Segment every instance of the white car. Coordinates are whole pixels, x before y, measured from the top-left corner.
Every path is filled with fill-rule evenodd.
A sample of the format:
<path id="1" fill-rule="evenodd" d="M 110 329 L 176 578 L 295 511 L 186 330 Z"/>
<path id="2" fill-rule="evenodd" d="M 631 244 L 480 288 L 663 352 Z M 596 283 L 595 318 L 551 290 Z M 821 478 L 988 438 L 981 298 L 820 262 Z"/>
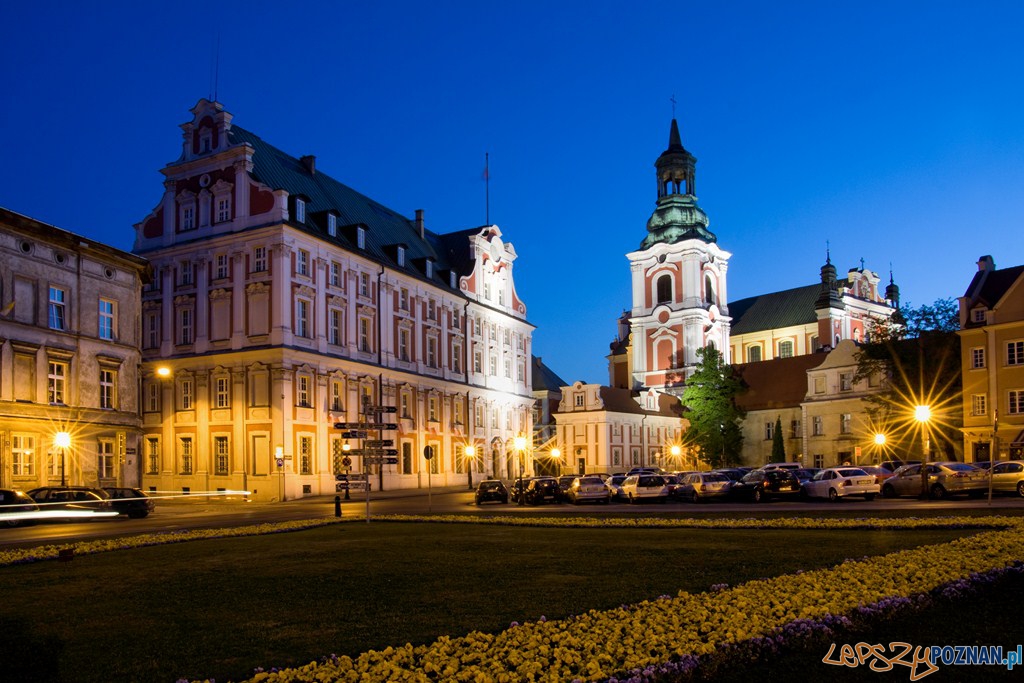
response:
<path id="1" fill-rule="evenodd" d="M 582 477 L 576 477 L 570 485 L 566 493 L 569 502 L 576 504 L 587 501 L 593 501 L 601 503 L 608 503 L 610 499 L 610 492 L 604 481 L 599 476 L 586 476 Z"/>
<path id="2" fill-rule="evenodd" d="M 628 476 L 621 485 L 621 493 L 629 502 L 634 504 L 646 499 L 663 502 L 668 499 L 669 488 L 664 478 L 659 474 L 642 473 Z"/>
<path id="3" fill-rule="evenodd" d="M 834 467 L 821 470 L 809 481 L 803 484 L 803 493 L 809 497 L 827 498 L 833 501 L 850 496 L 862 496 L 868 501 L 873 500 L 880 491 L 880 485 L 876 482 L 876 477 L 859 468 L 853 467 Z"/>

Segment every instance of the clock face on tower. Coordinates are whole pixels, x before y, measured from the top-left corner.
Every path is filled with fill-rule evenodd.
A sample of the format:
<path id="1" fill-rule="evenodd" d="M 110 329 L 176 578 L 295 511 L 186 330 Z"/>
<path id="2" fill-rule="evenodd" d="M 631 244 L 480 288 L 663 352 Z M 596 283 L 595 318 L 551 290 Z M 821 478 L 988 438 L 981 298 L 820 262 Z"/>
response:
<path id="1" fill-rule="evenodd" d="M 490 241 L 489 255 L 493 263 L 493 267 L 497 269 L 502 259 L 504 251 L 504 247 L 503 243 L 499 237 L 495 234 Z"/>

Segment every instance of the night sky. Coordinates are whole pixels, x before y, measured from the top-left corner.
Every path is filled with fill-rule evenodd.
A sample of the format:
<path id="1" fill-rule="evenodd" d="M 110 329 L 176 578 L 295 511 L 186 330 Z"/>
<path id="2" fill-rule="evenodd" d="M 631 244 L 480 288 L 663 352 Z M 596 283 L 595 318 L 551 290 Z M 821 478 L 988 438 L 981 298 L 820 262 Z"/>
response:
<path id="1" fill-rule="evenodd" d="M 917 305 L 963 294 L 982 254 L 991 254 L 1000 268 L 1024 263 L 1024 107 L 1024 2 L 422 2 L 20 3 L 0 1 L 1 132 L 0 206 L 130 251 L 136 224 L 161 200 L 163 166 L 179 157 L 182 124 L 199 98 L 216 95 L 238 124 L 292 155 L 316 154 L 318 169 L 408 217 L 425 208 L 428 229 L 443 233 L 485 223 L 484 156 L 490 153 L 490 216 L 519 253 L 514 280 L 536 330 L 533 349 L 565 380 L 608 383 L 605 359 L 620 313 L 631 305 L 628 253 L 639 246 L 657 197 L 653 163 L 667 145 L 674 98 L 684 146 L 698 158 L 696 192 L 722 248 L 733 253 L 727 278 L 730 300 L 817 282 L 827 243 L 841 275 L 861 262 L 888 280 L 890 265 L 905 302 Z"/>

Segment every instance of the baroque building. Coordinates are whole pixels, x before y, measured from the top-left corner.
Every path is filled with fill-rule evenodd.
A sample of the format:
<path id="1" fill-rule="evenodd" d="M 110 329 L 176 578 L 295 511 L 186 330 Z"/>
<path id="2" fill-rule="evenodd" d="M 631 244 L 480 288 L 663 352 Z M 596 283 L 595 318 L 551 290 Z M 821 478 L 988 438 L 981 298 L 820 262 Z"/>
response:
<path id="1" fill-rule="evenodd" d="M 476 471 L 495 477 L 513 475 L 513 438 L 531 433 L 531 326 L 511 276 L 517 253 L 494 225 L 443 233 L 428 230 L 421 209 L 411 220 L 318 170 L 314 156 L 293 157 L 238 126 L 220 103 L 201 99 L 182 126 L 182 156 L 165 167 L 163 199 L 136 227 L 135 252 L 150 259 L 155 276 L 142 295 L 142 354 L 143 483 L 152 490 L 197 491 L 250 490 L 256 498 L 274 500 L 335 492 L 338 469 L 368 475 L 374 486 L 388 488 L 464 482 Z M 396 452 L 396 464 L 365 462 L 365 440 L 340 424 L 381 422 L 396 428 L 365 435 Z"/>
<path id="2" fill-rule="evenodd" d="M 145 260 L 128 253 L 0 207 L 0 252 L 5 267 L 0 271 L 0 486 L 26 490 L 45 485 L 138 486 L 139 421 L 138 407 L 140 291 L 149 274 Z"/>

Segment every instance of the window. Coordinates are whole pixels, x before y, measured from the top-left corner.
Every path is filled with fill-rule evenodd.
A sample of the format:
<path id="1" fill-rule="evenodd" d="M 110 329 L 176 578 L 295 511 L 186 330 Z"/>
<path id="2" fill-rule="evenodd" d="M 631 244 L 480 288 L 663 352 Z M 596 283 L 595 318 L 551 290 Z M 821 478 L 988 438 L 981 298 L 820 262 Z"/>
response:
<path id="1" fill-rule="evenodd" d="M 230 378 L 225 376 L 215 378 L 215 399 L 214 404 L 216 408 L 222 409 L 230 407 Z"/>
<path id="2" fill-rule="evenodd" d="M 359 350 L 365 352 L 371 352 L 370 333 L 369 319 L 362 316 L 359 320 Z"/>
<path id="3" fill-rule="evenodd" d="M 116 375 L 115 371 L 107 369 L 101 369 L 99 373 L 100 408 L 105 409 L 116 409 Z"/>
<path id="4" fill-rule="evenodd" d="M 764 423 L 765 427 L 764 434 L 765 432 L 765 440 L 772 440 L 774 433 L 774 422 L 769 421 Z"/>
<path id="5" fill-rule="evenodd" d="M 778 349 L 778 358 L 788 358 L 793 356 L 794 346 L 792 341 L 787 340 L 779 342 Z"/>
<path id="6" fill-rule="evenodd" d="M 517 368 L 517 381 L 521 382 L 525 381 L 525 364 L 523 361 L 519 361 Z"/>
<path id="7" fill-rule="evenodd" d="M 361 227 L 357 227 L 356 232 L 356 236 L 357 248 L 361 249 L 361 250 L 365 249 L 365 242 L 366 232 L 365 228 Z"/>
<path id="8" fill-rule="evenodd" d="M 296 257 L 296 271 L 298 275 L 309 276 L 310 268 L 310 255 L 308 251 L 299 249 L 297 252 Z"/>
<path id="9" fill-rule="evenodd" d="M 801 428 L 801 420 L 791 420 L 790 427 L 790 438 L 797 438 L 800 436 Z"/>
<path id="10" fill-rule="evenodd" d="M 431 279 L 433 276 L 433 261 L 428 258 L 425 263 L 425 274 L 426 278 Z M 432 467 L 437 468 L 437 462 L 432 463 Z"/>
<path id="11" fill-rule="evenodd" d="M 972 322 L 985 322 L 986 317 L 986 313 L 985 309 L 981 308 L 977 308 L 972 311 Z"/>
<path id="12" fill-rule="evenodd" d="M 343 405 L 343 400 L 344 386 L 342 381 L 338 380 L 331 380 L 331 411 L 340 411 L 344 410 Z"/>
<path id="13" fill-rule="evenodd" d="M 434 300 L 428 300 L 427 305 L 427 318 L 432 321 L 437 319 L 437 315 L 436 304 Z"/>
<path id="14" fill-rule="evenodd" d="M 458 309 L 454 308 L 452 310 L 452 326 L 458 328 L 460 324 L 460 315 Z"/>
<path id="15" fill-rule="evenodd" d="M 479 317 L 475 317 L 473 322 L 474 330 L 474 335 L 481 335 L 481 321 Z"/>
<path id="16" fill-rule="evenodd" d="M 311 407 L 311 378 L 305 374 L 299 374 L 297 377 L 297 405 L 301 407 Z"/>
<path id="17" fill-rule="evenodd" d="M 146 458 L 147 474 L 157 474 L 159 471 L 160 459 L 159 442 L 159 438 L 148 437 L 146 440 Z"/>
<path id="18" fill-rule="evenodd" d="M 438 367 L 437 358 L 437 341 L 436 337 L 431 336 L 427 338 L 427 363 L 428 367 L 434 368 Z"/>
<path id="19" fill-rule="evenodd" d="M 265 272 L 267 269 L 267 254 L 266 247 L 262 246 L 253 247 L 252 258 L 252 272 L 256 273 L 261 272 Z"/>
<path id="20" fill-rule="evenodd" d="M 575 407 L 584 407 L 585 403 L 585 395 L 582 393 L 577 393 L 574 398 L 575 398 Z"/>
<path id="21" fill-rule="evenodd" d="M 658 304 L 671 302 L 672 298 L 672 283 L 671 276 L 666 274 L 659 277 L 657 281 L 657 302 Z"/>
<path id="22" fill-rule="evenodd" d="M 337 234 L 337 216 L 332 213 L 327 214 L 328 227 L 328 234 L 334 238 Z"/>
<path id="23" fill-rule="evenodd" d="M 179 345 L 187 345 L 193 343 L 193 312 L 191 308 L 187 308 L 179 310 Z"/>
<path id="24" fill-rule="evenodd" d="M 974 369 L 985 368 L 985 351 L 984 347 L 976 347 L 971 349 L 971 368 Z"/>
<path id="25" fill-rule="evenodd" d="M 474 350 L 474 372 L 478 373 L 482 373 L 482 354 L 480 350 Z"/>
<path id="26" fill-rule="evenodd" d="M 184 287 L 191 286 L 194 281 L 194 271 L 193 264 L 189 261 L 186 260 L 179 263 L 178 274 L 178 285 Z"/>
<path id="27" fill-rule="evenodd" d="M 850 434 L 851 432 L 852 414 L 840 414 L 840 434 Z"/>
<path id="28" fill-rule="evenodd" d="M 412 417 L 410 410 L 410 404 L 411 398 L 409 392 L 402 392 L 400 399 L 400 415 L 402 418 L 409 419 Z"/>
<path id="29" fill-rule="evenodd" d="M 409 310 L 409 294 L 408 289 L 403 287 L 399 291 L 399 309 L 408 312 Z"/>
<path id="30" fill-rule="evenodd" d="M 296 332 L 297 336 L 305 338 L 310 338 L 311 336 L 309 315 L 310 311 L 310 302 L 303 299 L 296 299 Z"/>
<path id="31" fill-rule="evenodd" d="M 405 441 L 401 443 L 402 459 L 402 474 L 413 474 L 413 468 L 412 443 Z"/>
<path id="32" fill-rule="evenodd" d="M 840 391 L 851 391 L 853 387 L 853 373 L 840 373 Z"/>
<path id="33" fill-rule="evenodd" d="M 179 410 L 191 410 L 193 405 L 193 384 L 191 379 L 182 379 L 179 384 Z"/>
<path id="34" fill-rule="evenodd" d="M 215 436 L 213 440 L 214 462 L 214 473 L 218 475 L 227 475 L 229 472 L 229 440 L 227 436 Z"/>
<path id="35" fill-rule="evenodd" d="M 359 276 L 359 294 L 364 297 L 369 297 L 369 273 L 362 272 Z"/>
<path id="36" fill-rule="evenodd" d="M 812 419 L 812 435 L 816 436 L 820 436 L 824 435 L 823 420 L 822 416 L 814 416 Z"/>
<path id="37" fill-rule="evenodd" d="M 113 441 L 107 440 L 100 440 L 98 444 L 97 473 L 100 479 L 106 479 L 110 480 L 115 478 L 115 457 L 113 451 Z"/>
<path id="38" fill-rule="evenodd" d="M 410 332 L 406 329 L 399 329 L 399 347 L 398 352 L 399 360 L 406 362 L 409 362 L 409 348 Z"/>
<path id="39" fill-rule="evenodd" d="M 57 287 L 49 287 L 49 296 L 48 319 L 50 329 L 59 330 L 66 330 L 66 291 Z"/>
<path id="40" fill-rule="evenodd" d="M 159 347 L 160 335 L 159 313 L 153 312 L 145 313 L 145 348 L 153 349 Z"/>
<path id="41" fill-rule="evenodd" d="M 824 454 L 814 454 L 812 457 L 813 467 L 820 469 L 824 467 Z"/>
<path id="42" fill-rule="evenodd" d="M 306 208 L 305 201 L 300 198 L 295 198 L 295 220 L 300 223 L 304 223 L 306 219 Z"/>
<path id="43" fill-rule="evenodd" d="M 187 205 L 182 207 L 181 212 L 181 231 L 191 230 L 195 228 L 195 213 L 193 205 Z"/>
<path id="44" fill-rule="evenodd" d="M 477 427 L 483 427 L 483 406 L 479 402 L 474 405 L 474 425 Z"/>
<path id="45" fill-rule="evenodd" d="M 490 376 L 497 376 L 497 359 L 495 355 L 491 355 L 489 358 L 489 364 Z"/>
<path id="46" fill-rule="evenodd" d="M 1016 341 L 1007 343 L 1007 365 L 1020 365 L 1024 364 L 1024 341 Z"/>
<path id="47" fill-rule="evenodd" d="M 511 379 L 512 373 L 511 366 L 512 368 L 512 362 L 510 358 L 505 358 L 503 362 L 504 370 L 504 375 L 507 379 Z"/>
<path id="48" fill-rule="evenodd" d="M 225 254 L 218 254 L 216 257 L 216 262 L 215 279 L 223 280 L 229 278 L 229 257 Z"/>
<path id="49" fill-rule="evenodd" d="M 193 443 L 191 437 L 182 437 L 179 441 L 181 470 L 181 474 L 192 474 L 193 470 Z"/>
<path id="50" fill-rule="evenodd" d="M 312 469 L 313 437 L 304 435 L 299 437 L 299 458 L 300 474 L 312 474 Z"/>
<path id="51" fill-rule="evenodd" d="M 223 196 L 217 199 L 217 222 L 226 222 L 231 220 L 231 196 Z"/>
<path id="52" fill-rule="evenodd" d="M 451 367 L 453 372 L 458 373 L 462 373 L 461 365 L 462 345 L 457 342 L 452 345 L 452 352 Z"/>
<path id="53" fill-rule="evenodd" d="M 66 380 L 68 372 L 68 365 L 64 362 L 60 362 L 50 361 L 48 365 L 48 403 L 53 404 L 65 404 L 66 392 Z"/>
<path id="54" fill-rule="evenodd" d="M 11 438 L 12 476 L 33 476 L 35 473 L 34 469 L 35 458 L 34 437 L 29 435 L 22 435 L 14 434 Z"/>
<path id="55" fill-rule="evenodd" d="M 154 381 L 147 384 L 146 411 L 149 412 L 160 412 L 161 408 L 161 385 L 159 381 Z"/>
<path id="56" fill-rule="evenodd" d="M 485 281 L 484 286 L 484 299 L 491 300 L 492 291 L 491 289 L 491 285 L 489 281 Z"/>
<path id="57" fill-rule="evenodd" d="M 330 308 L 328 314 L 328 343 L 339 346 L 342 345 L 342 314 L 341 310 L 334 308 Z"/>
<path id="58" fill-rule="evenodd" d="M 437 422 L 438 420 L 438 402 L 437 397 L 433 396 L 428 397 L 428 421 Z"/>
<path id="59" fill-rule="evenodd" d="M 977 416 L 983 416 L 987 414 L 987 395 L 983 394 L 976 394 L 972 396 L 972 415 Z"/>
<path id="60" fill-rule="evenodd" d="M 337 262 L 331 262 L 330 269 L 330 283 L 332 286 L 339 287 L 341 286 L 341 264 Z"/>
<path id="61" fill-rule="evenodd" d="M 1016 415 L 1024 413 L 1024 390 L 1013 390 L 1008 392 L 1008 413 Z"/>
<path id="62" fill-rule="evenodd" d="M 397 246 L 397 264 L 400 268 L 405 266 L 405 247 L 401 246 Z"/>

